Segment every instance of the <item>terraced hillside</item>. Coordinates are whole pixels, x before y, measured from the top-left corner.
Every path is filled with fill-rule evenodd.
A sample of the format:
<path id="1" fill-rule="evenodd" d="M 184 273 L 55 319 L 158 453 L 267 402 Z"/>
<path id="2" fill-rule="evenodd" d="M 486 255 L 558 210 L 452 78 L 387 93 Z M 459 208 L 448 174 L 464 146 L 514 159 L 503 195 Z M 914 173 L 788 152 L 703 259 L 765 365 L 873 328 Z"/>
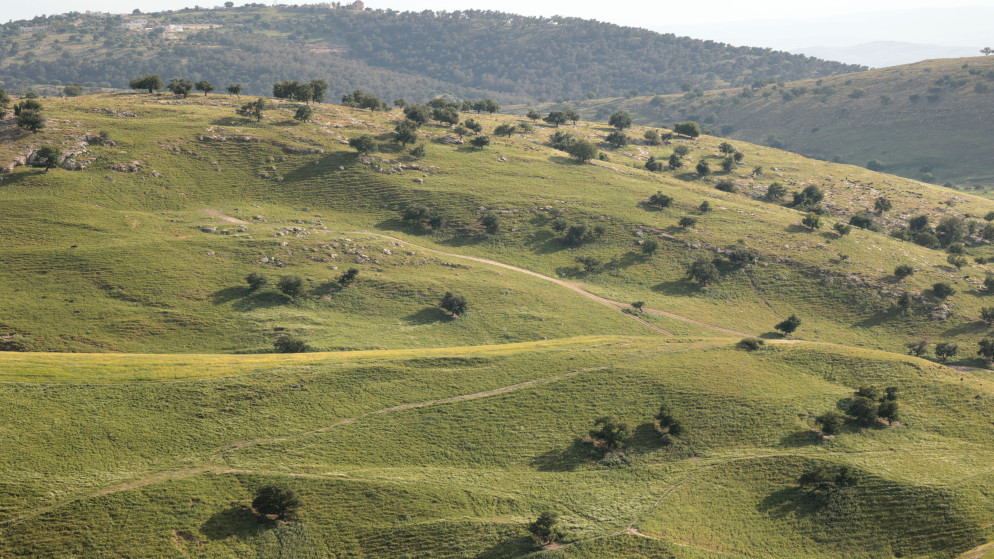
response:
<path id="1" fill-rule="evenodd" d="M 604 120 L 617 109 L 628 110 L 640 124 L 666 126 L 685 120 L 694 120 L 728 138 L 781 147 L 812 157 L 863 166 L 874 160 L 881 162 L 889 173 L 965 189 L 989 191 L 994 182 L 990 167 L 989 135 L 994 84 L 994 61 L 988 57 L 934 60 L 820 79 L 780 82 L 761 79 L 744 88 L 695 91 L 674 95 L 578 101 L 572 102 L 586 118 Z M 554 105 L 542 105 L 546 111 Z"/>
<path id="2" fill-rule="evenodd" d="M 984 233 L 994 202 L 911 180 L 734 141 L 741 160 L 724 171 L 721 138 L 673 136 L 657 145 L 608 146 L 605 124 L 518 127 L 508 137 L 490 134 L 499 125 L 524 123 L 521 117 L 472 114 L 492 141 L 482 149 L 465 144 L 451 128 L 429 123 L 417 131 L 425 154 L 417 159 L 392 139 L 402 115 L 315 104 L 312 122 L 294 121 L 295 105 L 270 102 L 260 121 L 236 116 L 237 97 L 125 94 L 42 100 L 47 127 L 35 135 L 3 120 L 0 162 L 10 162 L 0 185 L 0 344 L 0 434 L 5 442 L 0 510 L 0 555 L 273 557 L 512 557 L 533 554 L 568 557 L 674 556 L 681 557 L 951 557 L 994 541 L 990 462 L 992 375 L 974 353 L 989 329 L 981 317 L 993 250 Z M 862 426 L 852 419 L 824 438 L 815 417 L 850 405 L 859 387 L 896 388 L 901 417 Z M 248 507 L 257 488 L 270 482 L 286 483 L 302 497 L 299 516 L 288 523 L 261 518 Z M 821 229 L 801 225 L 808 213 L 766 196 L 774 182 L 794 193 L 820 188 Z M 624 447 L 604 451 L 584 437 L 605 414 L 631 426 Z M 548 144 L 556 130 L 593 142 L 604 155 L 582 165 Z M 546 510 L 560 514 L 563 537 L 543 549 L 529 540 L 527 525 Z M 953 253 L 895 237 L 923 214 Z M 959 344 L 948 365 L 903 355 L 908 342 Z M 837 491 L 799 486 L 802 474 L 846 468 L 846 485 Z M 685 427 L 677 436 L 661 436 L 652 418 L 664 401 Z M 28 165 L 46 145 L 70 156 L 50 171 Z M 713 261 L 718 275 L 704 288 L 688 278 L 688 265 Z M 287 333 L 307 343 L 315 352 L 278 355 L 271 350 Z M 438 307 L 446 291 L 465 296 L 469 309 L 456 318 Z M 677 169 L 652 172 L 644 164 L 686 149 Z M 301 276 L 302 292 L 292 298 L 274 287 L 281 276 Z M 802 319 L 799 329 L 785 340 L 772 327 L 792 314 Z M 348 140 L 371 135 L 379 149 L 359 156 Z M 748 335 L 767 339 L 753 352 L 736 345 Z M 856 215 L 867 228 L 832 229 Z M 270 282 L 255 290 L 244 279 L 253 272 Z M 359 271 L 353 284 L 338 281 L 349 267 Z M 704 177 L 693 171 L 704 160 L 715 170 Z M 955 293 L 942 298 L 935 283 L 948 283 Z M 891 209 L 867 214 L 883 196 Z M 899 264 L 914 269 L 909 277 L 893 276 Z"/>

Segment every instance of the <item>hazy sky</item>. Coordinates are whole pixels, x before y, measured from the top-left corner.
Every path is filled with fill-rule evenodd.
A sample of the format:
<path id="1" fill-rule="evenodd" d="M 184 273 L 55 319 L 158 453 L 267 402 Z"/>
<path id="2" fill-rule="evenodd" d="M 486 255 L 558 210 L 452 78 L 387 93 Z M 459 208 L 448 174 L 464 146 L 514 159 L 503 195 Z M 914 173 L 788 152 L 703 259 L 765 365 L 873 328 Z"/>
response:
<path id="1" fill-rule="evenodd" d="M 564 0 L 368 0 L 367 7 L 403 10 L 423 10 L 492 9 L 528 15 L 567 15 L 656 29 L 665 28 L 667 24 L 691 25 L 717 23 L 740 20 L 809 18 L 821 16 L 872 11 L 972 5 L 994 6 L 994 0 L 948 0 L 941 2 L 934 0 L 834 0 L 830 2 L 809 2 L 793 0 L 710 0 L 704 3 L 688 1 L 634 0 L 619 2 Z M 7 0 L 0 16 L 4 20 L 28 19 L 37 15 L 49 15 L 71 11 L 107 11 L 115 13 L 129 13 L 136 7 L 144 12 L 198 6 L 210 7 L 224 2 L 213 0 L 42 0 L 35 2 L 18 2 Z M 237 6 L 246 0 L 235 0 Z M 257 0 L 269 4 L 273 1 Z M 282 1 L 288 3 L 307 3 Z"/>

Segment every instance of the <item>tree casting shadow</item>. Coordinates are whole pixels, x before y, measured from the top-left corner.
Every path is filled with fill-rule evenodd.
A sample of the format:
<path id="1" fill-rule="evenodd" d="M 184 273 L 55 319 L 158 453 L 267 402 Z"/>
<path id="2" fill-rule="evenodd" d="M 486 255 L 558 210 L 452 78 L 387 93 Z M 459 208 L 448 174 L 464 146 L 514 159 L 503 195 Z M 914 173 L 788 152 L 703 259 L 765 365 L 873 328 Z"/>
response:
<path id="1" fill-rule="evenodd" d="M 440 322 L 450 322 L 454 319 L 450 314 L 439 308 L 435 307 L 428 307 L 405 317 L 404 320 L 411 325 L 425 325 Z"/>
<path id="2" fill-rule="evenodd" d="M 212 515 L 201 527 L 201 531 L 209 540 L 217 540 L 226 539 L 231 537 L 246 538 L 256 535 L 261 531 L 275 527 L 276 523 L 268 518 L 257 516 L 249 507 L 235 504 Z"/>

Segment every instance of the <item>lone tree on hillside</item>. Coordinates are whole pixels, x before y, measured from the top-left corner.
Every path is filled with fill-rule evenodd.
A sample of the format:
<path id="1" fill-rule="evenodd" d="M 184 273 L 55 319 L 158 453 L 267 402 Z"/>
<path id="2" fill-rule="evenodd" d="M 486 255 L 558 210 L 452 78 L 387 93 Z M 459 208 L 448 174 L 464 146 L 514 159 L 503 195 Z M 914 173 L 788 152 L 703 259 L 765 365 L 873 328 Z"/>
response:
<path id="1" fill-rule="evenodd" d="M 675 133 L 694 138 L 700 137 L 701 131 L 700 127 L 695 121 L 689 121 L 684 123 L 675 123 L 673 129 Z"/>
<path id="2" fill-rule="evenodd" d="M 257 272 L 253 272 L 246 276 L 245 280 L 249 286 L 250 290 L 257 290 L 265 286 L 268 282 L 267 278 L 263 275 Z"/>
<path id="3" fill-rule="evenodd" d="M 623 130 L 632 126 L 633 122 L 631 115 L 625 111 L 619 110 L 612 115 L 609 120 L 609 124 L 619 130 Z"/>
<path id="4" fill-rule="evenodd" d="M 932 295 L 939 300 L 943 300 L 955 293 L 955 289 L 947 282 L 938 282 L 933 284 L 932 289 Z"/>
<path id="5" fill-rule="evenodd" d="M 803 226 L 813 231 L 818 229 L 821 227 L 821 223 L 820 216 L 814 213 L 808 213 L 802 218 L 801 222 Z"/>
<path id="6" fill-rule="evenodd" d="M 935 350 L 935 354 L 943 363 L 949 358 L 954 357 L 958 352 L 958 344 L 950 342 L 941 342 L 936 344 Z M 994 316 L 990 317 L 994 319 Z"/>
<path id="7" fill-rule="evenodd" d="M 58 167 L 62 160 L 62 156 L 61 152 L 57 147 L 51 146 L 44 146 L 37 151 L 36 158 L 35 167 L 42 167 L 46 169 L 52 169 Z"/>
<path id="8" fill-rule="evenodd" d="M 313 115 L 313 109 L 308 105 L 301 105 L 297 107 L 297 108 L 293 116 L 294 119 L 301 122 L 305 122 L 310 121 Z"/>
<path id="9" fill-rule="evenodd" d="M 490 144 L 490 138 L 487 136 L 477 136 L 470 140 L 470 144 L 477 148 L 477 149 L 482 150 Z"/>
<path id="10" fill-rule="evenodd" d="M 600 441 L 605 449 L 611 451 L 615 451 L 623 446 L 630 433 L 628 425 L 619 421 L 612 416 L 604 416 L 595 420 L 594 427 L 589 433 L 590 437 L 596 441 Z"/>
<path id="11" fill-rule="evenodd" d="M 215 87 L 208 80 L 204 79 L 197 82 L 194 86 L 196 90 L 205 92 L 204 93 L 206 97 L 209 92 L 215 91 Z"/>
<path id="12" fill-rule="evenodd" d="M 565 151 L 572 157 L 581 163 L 585 163 L 597 157 L 598 151 L 595 145 L 584 139 L 580 139 L 572 142 L 565 146 Z"/>
<path id="13" fill-rule="evenodd" d="M 526 117 L 534 121 L 538 120 L 542 118 L 540 113 L 533 109 L 529 109 L 529 110 L 526 115 Z"/>
<path id="14" fill-rule="evenodd" d="M 274 351 L 278 353 L 303 353 L 311 351 L 310 346 L 304 341 L 294 336 L 285 335 L 278 338 L 274 341 Z"/>
<path id="15" fill-rule="evenodd" d="M 620 131 L 614 131 L 606 136 L 606 141 L 611 145 L 616 148 L 627 146 L 630 142 L 630 138 L 624 133 Z"/>
<path id="16" fill-rule="evenodd" d="M 874 203 L 874 209 L 876 213 L 881 214 L 888 211 L 892 209 L 893 205 L 889 199 L 885 197 L 878 197 Z"/>
<path id="17" fill-rule="evenodd" d="M 164 83 L 160 76 L 156 74 L 144 74 L 143 76 L 130 80 L 129 87 L 133 89 L 144 90 L 151 94 L 155 91 L 163 89 Z"/>
<path id="18" fill-rule="evenodd" d="M 894 273 L 894 277 L 900 280 L 910 276 L 914 274 L 914 269 L 911 265 L 902 264 L 895 267 Z"/>
<path id="19" fill-rule="evenodd" d="M 994 53 L 994 49 L 990 47 L 985 47 L 979 51 L 986 56 L 991 54 Z"/>
<path id="20" fill-rule="evenodd" d="M 815 422 L 821 426 L 821 432 L 825 435 L 837 435 L 841 430 L 844 424 L 845 418 L 839 413 L 833 410 L 830 410 L 815 418 Z"/>
<path id="21" fill-rule="evenodd" d="M 506 124 L 507 123 L 497 126 L 494 131 L 494 134 L 498 136 L 506 136 L 510 138 L 516 130 L 516 125 Z"/>
<path id="22" fill-rule="evenodd" d="M 441 308 L 445 310 L 454 316 L 459 316 L 465 313 L 467 309 L 467 301 L 463 296 L 454 294 L 450 292 L 446 292 L 440 303 Z"/>
<path id="23" fill-rule="evenodd" d="M 171 92 L 182 97 L 186 98 L 194 86 L 193 82 L 184 78 L 173 78 L 166 88 Z"/>
<path id="24" fill-rule="evenodd" d="M 527 528 L 536 544 L 541 545 L 548 545 L 562 538 L 562 531 L 558 524 L 558 513 L 547 511 L 542 513 L 535 521 L 529 524 Z"/>
<path id="25" fill-rule="evenodd" d="M 279 520 L 285 520 L 295 515 L 300 506 L 300 502 L 298 497 L 294 491 L 283 485 L 268 485 L 261 488 L 257 491 L 252 503 L 252 507 L 258 513 L 262 515 L 274 515 Z"/>
<path id="26" fill-rule="evenodd" d="M 364 155 L 375 149 L 376 145 L 372 137 L 368 135 L 362 135 L 352 138 L 348 141 L 350 147 L 357 150 L 357 154 Z"/>
<path id="27" fill-rule="evenodd" d="M 719 278 L 719 271 L 713 260 L 705 255 L 700 255 L 687 269 L 688 277 L 702 287 L 706 287 L 711 284 L 715 283 Z"/>
<path id="28" fill-rule="evenodd" d="M 233 94 L 240 98 L 240 94 L 243 88 L 242 84 L 238 83 L 232 83 L 227 86 L 227 90 L 229 94 Z"/>
<path id="29" fill-rule="evenodd" d="M 17 126 L 35 133 L 42 129 L 44 129 L 46 124 L 45 119 L 40 110 L 28 109 L 21 109 L 17 115 Z"/>
<path id="30" fill-rule="evenodd" d="M 543 119 L 546 123 L 555 125 L 557 128 L 562 124 L 568 123 L 568 117 L 564 111 L 552 111 Z"/>
<path id="31" fill-rule="evenodd" d="M 418 127 L 417 123 L 409 119 L 405 119 L 395 127 L 395 139 L 402 147 L 406 147 L 406 145 L 417 142 L 418 138 L 417 131 Z"/>
<path id="32" fill-rule="evenodd" d="M 777 330 L 781 331 L 784 335 L 788 335 L 794 332 L 801 325 L 801 320 L 793 314 L 789 317 L 773 327 Z"/>
<path id="33" fill-rule="evenodd" d="M 987 363 L 994 362 L 994 338 L 989 337 L 981 340 L 978 344 L 979 348 L 977 353 L 984 358 Z"/>
<path id="34" fill-rule="evenodd" d="M 487 212 L 480 216 L 479 221 L 488 235 L 497 235 L 500 231 L 500 219 L 498 215 L 492 212 Z"/>
<path id="35" fill-rule="evenodd" d="M 660 407 L 655 417 L 657 430 L 663 435 L 666 442 L 671 442 L 669 437 L 679 437 L 683 432 L 683 428 L 681 422 L 673 416 L 672 411 L 665 402 L 660 405 Z"/>
<path id="36" fill-rule="evenodd" d="M 343 287 L 347 287 L 351 285 L 356 281 L 359 271 L 357 268 L 350 268 L 341 275 L 337 281 L 339 285 Z"/>
<path id="37" fill-rule="evenodd" d="M 82 85 L 78 83 L 73 83 L 63 88 L 63 95 L 70 97 L 74 97 L 82 95 L 84 92 Z"/>
<path id="38" fill-rule="evenodd" d="M 282 276 L 276 285 L 279 291 L 292 298 L 299 296 L 303 291 L 303 280 L 298 276 Z"/>
<path id="39" fill-rule="evenodd" d="M 264 110 L 266 106 L 266 102 L 264 98 L 260 98 L 255 101 L 243 105 L 243 106 L 236 110 L 236 114 L 250 118 L 255 118 L 257 122 L 262 120 Z"/>

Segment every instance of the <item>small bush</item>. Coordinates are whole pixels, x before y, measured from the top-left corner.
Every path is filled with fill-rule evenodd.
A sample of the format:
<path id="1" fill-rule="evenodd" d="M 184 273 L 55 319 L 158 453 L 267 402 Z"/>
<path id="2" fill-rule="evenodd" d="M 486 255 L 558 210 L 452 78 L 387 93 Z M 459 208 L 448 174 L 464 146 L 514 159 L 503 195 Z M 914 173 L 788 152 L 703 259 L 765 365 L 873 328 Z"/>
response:
<path id="1" fill-rule="evenodd" d="M 303 280 L 298 276 L 282 276 L 276 285 L 279 291 L 292 298 L 299 296 L 303 291 Z"/>
<path id="2" fill-rule="evenodd" d="M 304 341 L 296 337 L 287 335 L 288 336 L 281 336 L 274 341 L 274 350 L 278 353 L 303 353 L 311 351 L 310 346 Z"/>
<path id="3" fill-rule="evenodd" d="M 914 274 L 914 268 L 909 265 L 903 264 L 895 267 L 894 276 L 899 279 L 903 279 L 908 277 Z"/>
<path id="4" fill-rule="evenodd" d="M 765 345 L 765 341 L 759 338 L 744 338 L 737 343 L 735 347 L 748 351 L 754 351 L 762 349 Z"/>
<path id="5" fill-rule="evenodd" d="M 938 282 L 932 285 L 932 295 L 938 299 L 943 300 L 955 293 L 955 289 L 947 282 Z"/>
<path id="6" fill-rule="evenodd" d="M 724 192 L 734 193 L 737 189 L 733 181 L 727 180 L 722 180 L 717 183 L 716 188 L 717 189 Z"/>
<path id="7" fill-rule="evenodd" d="M 245 279 L 251 290 L 257 290 L 267 285 L 268 281 L 266 277 L 261 274 L 257 272 L 253 272 L 247 275 Z"/>

